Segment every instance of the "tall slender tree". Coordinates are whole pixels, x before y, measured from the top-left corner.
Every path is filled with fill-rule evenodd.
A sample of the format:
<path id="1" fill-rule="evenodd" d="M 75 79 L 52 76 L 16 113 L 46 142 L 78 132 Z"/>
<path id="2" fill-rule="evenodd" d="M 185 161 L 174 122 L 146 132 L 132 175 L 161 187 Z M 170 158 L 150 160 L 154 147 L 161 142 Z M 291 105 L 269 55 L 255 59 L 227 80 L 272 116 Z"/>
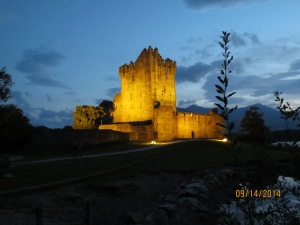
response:
<path id="1" fill-rule="evenodd" d="M 228 93 L 228 90 L 229 80 L 228 76 L 231 72 L 230 68 L 229 70 L 229 65 L 233 59 L 229 50 L 229 44 L 230 40 L 229 39 L 230 33 L 223 31 L 221 37 L 222 41 L 218 43 L 223 50 L 223 54 L 222 54 L 224 58 L 223 61 L 222 68 L 220 71 L 220 76 L 217 77 L 220 84 L 216 84 L 215 86 L 218 94 L 220 94 L 215 97 L 222 103 L 214 103 L 221 111 L 222 116 L 225 121 L 225 125 L 223 124 L 218 123 L 217 125 L 222 126 L 220 127 L 226 128 L 226 131 L 225 136 L 230 139 L 230 142 L 233 150 L 235 143 L 232 136 L 232 131 L 235 126 L 234 122 L 230 121 L 229 115 L 235 110 L 237 109 L 237 104 L 236 106 L 232 108 L 228 109 L 229 98 L 233 96 L 236 92 L 234 92 Z"/>
<path id="2" fill-rule="evenodd" d="M 295 107 L 297 108 L 292 107 L 290 103 L 286 101 L 285 101 L 283 97 L 281 97 L 282 93 L 283 92 L 276 91 L 274 92 L 275 100 L 277 103 L 278 101 L 278 106 L 276 107 L 279 111 L 281 115 L 281 118 L 284 120 L 286 128 L 286 132 L 290 143 L 286 145 L 293 147 L 297 147 L 297 141 L 300 141 L 298 140 L 292 140 L 291 133 L 290 135 L 289 121 L 300 121 L 300 117 L 299 113 L 300 111 L 300 107 Z M 299 127 L 300 127 L 300 123 L 296 125 Z"/>

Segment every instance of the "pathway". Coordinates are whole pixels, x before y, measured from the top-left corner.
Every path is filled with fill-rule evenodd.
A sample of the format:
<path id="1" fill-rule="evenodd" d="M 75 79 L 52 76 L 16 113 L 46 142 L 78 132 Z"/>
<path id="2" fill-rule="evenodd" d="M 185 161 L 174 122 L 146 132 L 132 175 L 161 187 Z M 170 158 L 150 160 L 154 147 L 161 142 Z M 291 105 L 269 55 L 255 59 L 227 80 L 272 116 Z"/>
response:
<path id="1" fill-rule="evenodd" d="M 158 144 L 140 148 L 126 151 L 122 151 L 107 153 L 102 153 L 83 155 L 77 158 L 92 158 L 109 156 L 116 155 L 128 154 L 137 152 L 150 150 L 155 149 L 168 145 L 181 142 L 190 141 L 194 141 L 198 139 L 190 139 L 188 140 L 179 140 L 163 143 Z M 74 156 L 66 156 L 62 157 L 58 157 L 40 160 L 34 160 L 23 162 L 15 162 L 16 165 L 33 164 L 43 163 L 48 162 L 58 161 L 71 160 L 75 158 Z"/>

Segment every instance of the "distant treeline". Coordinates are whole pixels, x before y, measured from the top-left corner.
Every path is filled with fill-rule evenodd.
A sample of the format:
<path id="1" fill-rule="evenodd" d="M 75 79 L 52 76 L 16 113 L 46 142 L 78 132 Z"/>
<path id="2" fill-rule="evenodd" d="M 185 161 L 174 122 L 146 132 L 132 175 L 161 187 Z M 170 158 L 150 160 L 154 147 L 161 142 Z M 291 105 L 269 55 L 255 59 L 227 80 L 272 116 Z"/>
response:
<path id="1" fill-rule="evenodd" d="M 300 129 L 296 130 L 283 130 L 270 132 L 269 136 L 271 140 L 270 140 L 271 142 L 286 141 L 300 141 Z"/>
<path id="2" fill-rule="evenodd" d="M 45 127 L 35 127 L 34 129 L 33 136 L 32 140 L 30 144 L 31 146 L 35 146 L 55 144 L 71 144 L 75 142 L 80 143 L 85 145 L 90 144 L 96 144 L 108 142 L 125 141 L 129 141 L 129 134 L 121 132 L 109 130 L 87 129 L 76 130 L 71 128 L 72 127 L 61 129 L 52 129 Z"/>
<path id="3" fill-rule="evenodd" d="M 289 130 L 269 131 L 267 134 L 267 139 L 266 141 L 270 143 L 276 142 L 293 141 L 300 141 L 300 129 L 296 130 Z M 239 137 L 239 133 L 234 133 L 233 136 L 237 138 Z"/>

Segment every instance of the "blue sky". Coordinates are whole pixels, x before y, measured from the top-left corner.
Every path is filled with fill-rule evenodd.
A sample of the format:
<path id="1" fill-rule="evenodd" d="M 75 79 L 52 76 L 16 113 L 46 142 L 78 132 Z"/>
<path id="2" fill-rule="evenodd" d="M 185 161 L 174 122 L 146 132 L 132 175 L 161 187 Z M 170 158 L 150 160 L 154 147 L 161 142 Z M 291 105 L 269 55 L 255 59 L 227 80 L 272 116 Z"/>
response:
<path id="1" fill-rule="evenodd" d="M 0 0 L 0 67 L 5 66 L 14 79 L 13 98 L 8 102 L 17 104 L 30 119 L 33 125 L 42 125 L 54 128 L 72 124 L 72 113 L 77 105 L 97 105 L 104 99 L 112 100 L 114 95 L 119 91 L 120 83 L 118 69 L 123 64 L 135 61 L 143 49 L 149 46 L 157 47 L 162 58 L 169 58 L 177 62 L 176 86 L 177 90 L 177 106 L 184 107 L 195 104 L 205 107 L 214 107 L 216 91 L 214 86 L 217 82 L 216 76 L 221 68 L 222 50 L 219 46 L 221 32 L 225 30 L 231 33 L 230 51 L 234 57 L 231 68 L 233 72 L 230 78 L 230 89 L 237 92 L 231 103 L 241 107 L 256 103 L 275 107 L 273 92 L 279 90 L 283 92 L 285 97 L 294 106 L 300 106 L 300 40 L 299 15 L 300 1 L 296 0 L 179 0 L 113 0 L 109 1 L 99 0 Z"/>

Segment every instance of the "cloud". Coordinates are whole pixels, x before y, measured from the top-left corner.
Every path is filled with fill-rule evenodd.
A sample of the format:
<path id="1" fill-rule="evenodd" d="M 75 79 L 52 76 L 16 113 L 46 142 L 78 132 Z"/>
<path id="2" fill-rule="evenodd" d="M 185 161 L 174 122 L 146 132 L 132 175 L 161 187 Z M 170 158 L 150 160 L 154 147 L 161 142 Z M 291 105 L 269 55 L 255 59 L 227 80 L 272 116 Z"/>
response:
<path id="1" fill-rule="evenodd" d="M 190 8 L 204 10 L 202 9 L 213 8 L 227 8 L 232 7 L 243 4 L 249 4 L 258 3 L 266 1 L 267 0 L 242 0 L 244 1 L 238 0 L 184 0 L 184 3 Z"/>
<path id="2" fill-rule="evenodd" d="M 205 64 L 201 62 L 199 62 L 191 66 L 187 67 L 179 66 L 177 69 L 176 76 L 176 80 L 178 83 L 187 82 L 191 82 L 195 83 L 200 81 L 201 79 L 210 74 L 214 73 L 214 74 L 221 69 L 221 66 L 223 62 L 222 60 L 217 60 L 219 61 L 214 61 L 210 64 Z M 232 72 L 239 73 L 241 73 L 245 70 L 241 61 L 237 61 L 233 64 L 232 64 L 230 68 Z"/>
<path id="3" fill-rule="evenodd" d="M 196 38 L 188 38 L 187 45 L 180 47 L 180 49 L 184 55 L 180 56 L 180 60 L 181 66 L 187 65 L 191 65 L 191 63 L 196 63 L 202 61 L 208 63 L 210 59 L 215 59 L 216 53 L 221 57 L 222 51 L 218 45 L 221 39 L 217 40 L 210 40 L 208 43 L 199 39 L 202 43 L 193 44 L 194 40 L 199 40 Z M 254 47 L 261 48 L 261 43 L 258 36 L 254 33 L 246 32 L 238 33 L 234 31 L 230 31 L 230 44 L 229 42 L 230 52 L 233 45 L 233 49 L 235 53 L 237 49 L 248 46 L 254 48 Z M 199 46 L 203 46 L 200 49 Z"/>
<path id="4" fill-rule="evenodd" d="M 264 103 L 260 100 L 264 100 L 264 96 L 273 95 L 274 91 L 283 91 L 284 93 L 293 95 L 293 94 L 297 93 L 300 85 L 300 79 L 296 80 L 288 80 L 281 79 L 292 75 L 289 71 L 284 73 L 279 73 L 270 75 L 272 76 L 267 77 L 256 75 L 240 76 L 236 74 L 229 74 L 229 88 L 228 92 L 238 91 L 230 100 L 230 104 L 238 104 L 246 101 L 250 99 L 254 100 L 254 102 Z M 215 102 L 217 101 L 215 97 L 217 94 L 215 88 L 215 84 L 219 84 L 217 78 L 218 74 L 206 76 L 206 83 L 202 86 L 205 91 L 205 97 L 208 101 Z"/>
<path id="5" fill-rule="evenodd" d="M 252 44 L 260 44 L 260 42 L 257 35 L 252 33 L 244 32 L 244 36 L 248 38 L 249 38 L 250 41 L 251 39 Z"/>
<path id="6" fill-rule="evenodd" d="M 29 111 L 26 109 L 30 109 L 31 107 L 27 101 L 26 98 L 30 98 L 31 97 L 29 93 L 27 92 L 24 93 L 24 95 L 23 94 L 22 92 L 18 91 L 12 91 L 12 99 L 9 100 L 9 102 L 13 102 L 12 103 L 17 105 L 19 107 L 25 111 Z M 26 95 L 25 96 L 25 97 L 23 96 Z"/>
<path id="7" fill-rule="evenodd" d="M 64 88 L 68 88 L 64 84 L 52 78 L 54 75 L 48 70 L 52 68 L 59 65 L 64 61 L 65 56 L 58 52 L 50 49 L 40 48 L 38 49 L 28 49 L 23 51 L 22 59 L 16 64 L 15 68 L 20 72 L 25 73 L 28 80 L 33 84 L 49 87 Z"/>
<path id="8" fill-rule="evenodd" d="M 68 109 L 57 111 L 49 110 L 42 108 L 36 108 L 35 110 L 37 114 L 37 116 L 31 117 L 31 121 L 34 126 L 46 126 L 50 128 L 62 128 L 67 125 L 72 125 L 73 121 L 73 114 L 72 116 L 73 111 Z"/>
<path id="9" fill-rule="evenodd" d="M 13 91 L 13 98 L 9 101 L 12 103 L 18 105 L 16 106 L 22 109 L 25 116 L 29 118 L 30 122 L 33 126 L 46 126 L 50 128 L 62 128 L 67 125 L 72 125 L 73 121 L 73 114 L 72 116 L 73 111 L 68 109 L 58 111 L 43 109 L 45 108 L 35 108 L 30 105 L 27 100 L 27 98 L 31 98 L 30 94 L 21 92 L 19 91 Z M 46 95 L 47 98 L 51 96 L 47 95 Z"/>
<path id="10" fill-rule="evenodd" d="M 230 38 L 232 45 L 236 47 L 247 46 L 249 41 L 252 43 L 250 44 L 260 44 L 260 42 L 258 36 L 256 34 L 245 32 L 243 34 L 239 34 L 235 32 L 231 32 Z"/>
<path id="11" fill-rule="evenodd" d="M 300 71 L 300 59 L 293 61 L 290 65 L 289 71 L 290 70 L 291 71 Z"/>
<path id="12" fill-rule="evenodd" d="M 96 104 L 96 105 L 100 105 L 104 99 L 94 99 L 94 100 Z"/>
<path id="13" fill-rule="evenodd" d="M 239 32 L 231 31 L 231 37 L 233 37 L 230 50 L 234 58 L 229 68 L 232 72 L 229 76 L 229 92 L 238 91 L 230 100 L 230 104 L 236 104 L 245 106 L 259 102 L 265 104 L 271 104 L 274 100 L 273 92 L 278 90 L 286 94 L 290 102 L 299 105 L 300 67 L 300 47 L 295 44 L 294 38 L 276 39 L 265 44 L 261 43 L 258 37 L 255 33 L 245 32 Z M 195 93 L 202 98 L 196 101 L 199 104 L 212 104 L 217 101 L 216 96 L 215 84 L 219 84 L 217 78 L 220 74 L 223 58 L 219 52 L 218 56 L 212 57 L 205 59 L 198 57 L 192 57 L 196 60 L 193 65 L 184 67 L 179 65 L 176 77 L 177 83 L 181 87 L 189 86 L 184 93 L 176 91 L 185 97 L 178 100 L 193 100 L 188 96 L 195 96 Z M 190 88 L 191 86 L 198 84 L 202 92 Z M 212 47 L 210 52 L 216 52 Z"/>
<path id="14" fill-rule="evenodd" d="M 178 106 L 184 106 L 189 105 L 187 106 L 194 104 L 196 104 L 197 101 L 195 100 L 180 100 L 178 104 Z"/>
<path id="15" fill-rule="evenodd" d="M 197 38 L 191 37 L 186 40 L 187 44 L 197 43 L 202 41 L 202 38 L 200 37 Z"/>
<path id="16" fill-rule="evenodd" d="M 197 82 L 208 73 L 212 70 L 211 69 L 210 65 L 205 64 L 201 62 L 199 62 L 189 67 L 186 67 L 180 66 L 177 68 L 176 77 L 176 81 L 180 83 L 183 82 L 187 81 L 192 82 Z"/>
<path id="17" fill-rule="evenodd" d="M 116 94 L 120 93 L 120 88 L 118 87 L 116 88 L 111 88 L 107 89 L 107 94 L 108 96 L 113 98 Z"/>
<path id="18" fill-rule="evenodd" d="M 66 95 L 76 95 L 76 92 L 72 91 L 68 91 L 64 92 Z"/>
<path id="19" fill-rule="evenodd" d="M 237 47 L 241 46 L 245 46 L 247 45 L 245 39 L 241 36 L 237 35 L 237 33 L 236 32 L 232 32 L 230 38 L 232 44 Z"/>
<path id="20" fill-rule="evenodd" d="M 250 53 L 246 58 L 235 58 L 230 66 L 232 72 L 229 76 L 229 92 L 236 91 L 238 92 L 230 99 L 231 104 L 241 104 L 258 103 L 256 102 L 264 103 L 273 101 L 273 92 L 278 90 L 283 92 L 290 96 L 294 96 L 289 101 L 296 101 L 299 99 L 300 73 L 300 58 L 295 58 L 298 53 L 299 56 L 300 49 L 298 48 L 289 47 L 288 42 L 285 42 L 285 45 L 275 44 L 271 43 L 270 45 L 252 46 Z M 215 74 L 213 71 L 207 74 L 203 80 L 205 81 L 202 87 L 204 91 L 204 98 L 210 102 L 216 102 L 216 95 L 215 84 L 220 84 L 216 77 L 220 75 L 218 70 Z M 258 43 L 258 40 L 252 35 L 248 33 L 244 33 L 244 36 L 251 41 Z M 210 66 L 215 66 L 220 68 L 220 62 L 212 62 Z"/>
<path id="21" fill-rule="evenodd" d="M 53 101 L 53 100 L 49 94 L 46 94 L 46 98 L 48 103 Z"/>

